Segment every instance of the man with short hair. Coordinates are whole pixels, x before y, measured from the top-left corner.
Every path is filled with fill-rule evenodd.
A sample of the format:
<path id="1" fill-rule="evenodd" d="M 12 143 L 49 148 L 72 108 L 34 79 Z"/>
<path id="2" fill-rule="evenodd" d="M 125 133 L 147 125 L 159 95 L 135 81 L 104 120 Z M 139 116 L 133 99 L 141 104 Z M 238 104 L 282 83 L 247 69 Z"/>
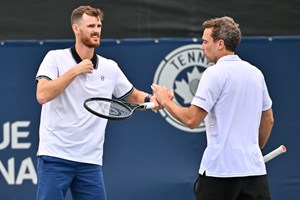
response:
<path id="1" fill-rule="evenodd" d="M 141 103 L 145 101 L 151 101 L 156 103 L 156 107 L 154 111 L 159 108 L 155 98 L 147 93 L 137 90 L 128 80 L 115 61 L 103 57 L 95 53 L 95 48 L 99 46 L 102 26 L 103 12 L 99 9 L 88 6 L 80 6 L 73 11 L 71 17 L 72 28 L 75 35 L 75 46 L 71 48 L 55 50 L 49 51 L 42 62 L 36 76 L 38 82 L 36 96 L 38 101 L 42 106 L 39 135 L 40 137 L 39 145 L 37 154 L 38 158 L 37 170 L 38 174 L 37 195 L 37 200 L 64 200 L 67 190 L 70 189 L 74 200 L 107 200 L 106 193 L 103 177 L 102 168 L 103 146 L 107 121 L 106 119 L 96 117 L 84 109 L 83 103 L 85 99 L 95 96 L 100 96 L 106 98 L 112 98 L 112 96 L 135 103 Z"/>
<path id="2" fill-rule="evenodd" d="M 270 200 L 270 195 L 266 169 L 261 150 L 265 145 L 270 135 L 273 124 L 272 102 L 268 92 L 264 77 L 261 71 L 249 63 L 240 59 L 234 52 L 241 39 L 241 32 L 237 23 L 230 17 L 224 17 L 208 20 L 203 23 L 204 30 L 202 38 L 203 42 L 201 48 L 209 62 L 214 62 L 215 64 L 205 70 L 199 83 L 197 91 L 189 107 L 182 107 L 178 105 L 168 97 L 168 88 L 154 84 L 152 86 L 153 93 L 162 106 L 179 121 L 191 128 L 198 127 L 200 123 L 204 120 L 206 125 L 207 145 L 200 165 L 199 174 L 196 191 L 197 200 Z"/>

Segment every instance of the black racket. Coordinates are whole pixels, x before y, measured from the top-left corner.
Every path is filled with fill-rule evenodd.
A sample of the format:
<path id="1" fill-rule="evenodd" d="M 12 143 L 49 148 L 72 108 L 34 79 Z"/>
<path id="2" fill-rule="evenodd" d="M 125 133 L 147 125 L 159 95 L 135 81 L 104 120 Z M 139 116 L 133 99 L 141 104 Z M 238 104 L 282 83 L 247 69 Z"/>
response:
<path id="1" fill-rule="evenodd" d="M 88 111 L 97 116 L 103 118 L 113 120 L 123 120 L 128 119 L 132 115 L 135 110 L 142 110 L 151 109 L 155 107 L 155 103 L 154 102 L 150 102 L 139 104 L 137 104 L 126 102 L 121 101 L 113 99 L 98 97 L 92 97 L 94 98 L 89 98 L 85 100 L 83 105 Z"/>

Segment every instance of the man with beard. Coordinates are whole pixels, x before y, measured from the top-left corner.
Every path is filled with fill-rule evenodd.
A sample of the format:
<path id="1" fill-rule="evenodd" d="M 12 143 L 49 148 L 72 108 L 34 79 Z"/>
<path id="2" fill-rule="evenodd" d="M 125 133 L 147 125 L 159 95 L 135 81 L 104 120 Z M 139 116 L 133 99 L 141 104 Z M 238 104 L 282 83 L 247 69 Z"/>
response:
<path id="1" fill-rule="evenodd" d="M 42 105 L 39 134 L 40 140 L 37 154 L 38 158 L 37 167 L 38 176 L 37 193 L 37 200 L 64 200 L 66 193 L 69 188 L 74 200 L 89 199 L 106 200 L 106 194 L 102 172 L 102 163 L 104 136 L 107 120 L 93 116 L 84 109 L 83 104 L 85 99 L 95 96 L 110 98 L 114 97 L 136 103 L 141 103 L 145 101 L 151 101 L 156 103 L 155 112 L 159 107 L 159 105 L 154 97 L 133 87 L 121 70 L 116 62 L 105 58 L 95 53 L 95 48 L 100 45 L 100 40 L 103 16 L 103 12 L 99 9 L 88 6 L 80 6 L 73 11 L 71 17 L 72 28 L 75 36 L 75 46 L 67 49 L 52 50 L 47 53 L 40 66 L 36 76 L 37 84 L 36 99 Z"/>

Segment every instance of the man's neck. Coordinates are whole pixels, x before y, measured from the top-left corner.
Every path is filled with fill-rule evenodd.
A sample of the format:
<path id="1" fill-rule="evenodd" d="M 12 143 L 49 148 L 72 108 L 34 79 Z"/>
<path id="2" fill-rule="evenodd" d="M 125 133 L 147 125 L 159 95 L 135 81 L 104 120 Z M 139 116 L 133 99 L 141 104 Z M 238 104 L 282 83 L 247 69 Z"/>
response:
<path id="1" fill-rule="evenodd" d="M 86 59 L 90 59 L 91 60 L 94 54 L 94 48 L 87 47 L 87 46 L 80 43 L 76 43 L 75 46 L 76 51 L 78 55 L 79 55 L 82 60 Z"/>

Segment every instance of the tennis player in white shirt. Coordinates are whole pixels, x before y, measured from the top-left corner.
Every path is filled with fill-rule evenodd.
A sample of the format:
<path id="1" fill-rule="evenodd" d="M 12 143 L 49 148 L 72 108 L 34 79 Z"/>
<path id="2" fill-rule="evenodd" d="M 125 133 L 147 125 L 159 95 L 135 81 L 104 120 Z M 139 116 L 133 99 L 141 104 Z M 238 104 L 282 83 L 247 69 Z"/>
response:
<path id="1" fill-rule="evenodd" d="M 88 6 L 80 6 L 73 11 L 71 17 L 72 28 L 75 35 L 75 46 L 65 49 L 61 49 L 49 51 L 43 60 L 36 75 L 37 85 L 37 90 L 36 94 L 38 102 L 42 105 L 39 134 L 39 145 L 37 154 L 38 158 L 37 171 L 38 176 L 37 191 L 37 200 L 64 200 L 67 190 L 70 189 L 74 200 L 92 199 L 103 200 L 107 200 L 104 181 L 102 171 L 102 163 L 104 138 L 107 119 L 102 119 L 94 116 L 84 109 L 83 103 L 85 99 L 96 96 L 110 98 L 114 97 L 136 103 L 142 103 L 145 101 L 151 101 L 156 103 L 155 112 L 159 107 L 155 98 L 147 93 L 136 89 L 125 76 L 115 61 L 103 57 L 95 53 L 95 48 L 99 46 L 102 27 L 103 12 L 99 9 Z"/>
<path id="2" fill-rule="evenodd" d="M 214 65 L 205 70 L 202 76 L 196 93 L 189 107 L 182 107 L 171 100 L 168 95 L 170 93 L 166 87 L 153 84 L 152 87 L 153 93 L 162 106 L 171 114 L 182 123 L 191 128 L 198 127 L 203 120 L 206 126 L 207 144 L 200 166 L 198 182 L 195 191 L 198 200 L 270 200 L 270 194 L 266 169 L 261 150 L 265 145 L 270 135 L 274 122 L 272 108 L 272 101 L 269 95 L 264 77 L 261 71 L 254 66 L 240 58 L 234 52 L 241 39 L 241 32 L 238 24 L 231 18 L 226 16 L 208 20 L 203 23 L 204 32 L 202 38 L 203 42 L 201 47 L 208 61 L 216 63 Z"/>

